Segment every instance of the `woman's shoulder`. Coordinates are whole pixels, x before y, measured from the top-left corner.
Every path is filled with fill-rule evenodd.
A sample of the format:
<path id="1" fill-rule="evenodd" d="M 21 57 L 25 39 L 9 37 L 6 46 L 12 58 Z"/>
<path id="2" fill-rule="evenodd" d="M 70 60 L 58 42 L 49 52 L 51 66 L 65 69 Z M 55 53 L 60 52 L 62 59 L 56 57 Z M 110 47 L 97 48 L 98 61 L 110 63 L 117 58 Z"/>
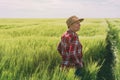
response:
<path id="1" fill-rule="evenodd" d="M 71 38 L 75 35 L 74 34 L 67 31 L 62 35 L 62 37 L 67 38 Z"/>

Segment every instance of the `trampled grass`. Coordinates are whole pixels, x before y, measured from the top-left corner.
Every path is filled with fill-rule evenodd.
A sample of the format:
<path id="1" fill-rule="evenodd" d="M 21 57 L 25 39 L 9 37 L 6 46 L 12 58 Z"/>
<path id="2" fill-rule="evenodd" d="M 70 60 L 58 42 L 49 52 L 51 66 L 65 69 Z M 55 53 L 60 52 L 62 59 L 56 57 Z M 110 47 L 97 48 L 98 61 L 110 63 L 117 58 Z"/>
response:
<path id="1" fill-rule="evenodd" d="M 61 36 L 67 29 L 65 22 L 66 19 L 0 19 L 0 79 L 3 80 L 76 80 L 74 79 L 79 80 L 81 77 L 74 78 L 75 74 L 74 76 L 75 69 L 72 69 L 68 72 L 63 72 L 59 70 L 59 65 L 61 62 L 61 58 L 59 54 L 56 49 Z M 84 75 L 82 77 L 83 80 L 95 80 L 97 79 L 97 75 L 104 60 L 104 56 L 106 53 L 106 39 L 108 28 L 107 24 L 105 20 L 106 19 L 84 19 L 86 20 L 82 23 L 81 24 L 81 29 L 78 33 L 81 42 L 83 46 L 83 58 L 85 65 L 83 72 Z"/>
<path id="2" fill-rule="evenodd" d="M 109 23 L 111 30 L 111 36 L 110 41 L 111 39 L 113 53 L 115 57 L 114 66 L 113 70 L 114 74 L 115 80 L 119 80 L 120 78 L 119 74 L 120 76 L 120 60 L 119 62 L 120 58 L 120 20 L 118 19 L 109 19 Z"/>

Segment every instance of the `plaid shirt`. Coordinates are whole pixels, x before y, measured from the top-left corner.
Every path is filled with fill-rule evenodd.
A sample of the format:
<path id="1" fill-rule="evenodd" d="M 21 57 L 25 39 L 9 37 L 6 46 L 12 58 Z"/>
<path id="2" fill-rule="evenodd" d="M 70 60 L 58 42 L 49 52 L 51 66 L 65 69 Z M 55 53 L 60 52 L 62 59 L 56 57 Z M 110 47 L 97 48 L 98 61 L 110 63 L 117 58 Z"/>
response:
<path id="1" fill-rule="evenodd" d="M 62 57 L 62 62 L 61 66 L 64 67 L 71 67 L 78 66 L 83 67 L 82 58 L 82 46 L 79 41 L 78 35 L 74 32 L 71 30 L 69 29 L 62 35 L 60 43 L 58 45 L 57 49 Z"/>

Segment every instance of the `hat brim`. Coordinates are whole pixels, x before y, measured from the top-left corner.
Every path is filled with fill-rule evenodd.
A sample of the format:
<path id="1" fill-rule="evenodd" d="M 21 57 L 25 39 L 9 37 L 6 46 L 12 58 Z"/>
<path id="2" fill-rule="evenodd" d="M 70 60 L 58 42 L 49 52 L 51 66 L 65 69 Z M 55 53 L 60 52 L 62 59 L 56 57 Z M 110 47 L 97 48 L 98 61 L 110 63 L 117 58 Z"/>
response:
<path id="1" fill-rule="evenodd" d="M 84 18 L 80 18 L 82 19 L 79 19 L 73 22 L 72 24 L 77 22 L 77 21 L 81 22 L 84 21 Z"/>
<path id="2" fill-rule="evenodd" d="M 82 18 L 77 21 L 81 21 L 80 22 L 84 21 L 84 18 Z"/>
<path id="3" fill-rule="evenodd" d="M 84 21 L 84 18 L 81 18 L 74 21 L 74 22 L 69 25 L 67 26 L 69 26 L 77 22 L 77 21 L 82 22 Z"/>

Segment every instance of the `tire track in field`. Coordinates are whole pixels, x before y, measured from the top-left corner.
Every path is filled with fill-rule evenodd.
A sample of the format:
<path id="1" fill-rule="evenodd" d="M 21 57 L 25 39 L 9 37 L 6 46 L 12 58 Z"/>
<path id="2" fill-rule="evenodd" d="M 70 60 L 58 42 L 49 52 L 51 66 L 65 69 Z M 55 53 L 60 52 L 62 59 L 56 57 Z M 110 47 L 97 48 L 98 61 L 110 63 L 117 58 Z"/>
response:
<path id="1" fill-rule="evenodd" d="M 114 73 L 113 72 L 114 62 L 115 64 L 114 60 L 115 62 L 114 50 L 113 52 L 114 47 L 111 39 L 116 36 L 114 34 L 113 32 L 112 34 L 112 29 L 109 22 L 106 20 L 107 25 L 108 23 L 108 28 L 109 30 L 107 34 L 106 41 L 106 52 L 104 56 L 105 60 L 101 68 L 100 67 L 100 71 L 99 71 L 97 76 L 97 80 L 115 80 Z"/>

